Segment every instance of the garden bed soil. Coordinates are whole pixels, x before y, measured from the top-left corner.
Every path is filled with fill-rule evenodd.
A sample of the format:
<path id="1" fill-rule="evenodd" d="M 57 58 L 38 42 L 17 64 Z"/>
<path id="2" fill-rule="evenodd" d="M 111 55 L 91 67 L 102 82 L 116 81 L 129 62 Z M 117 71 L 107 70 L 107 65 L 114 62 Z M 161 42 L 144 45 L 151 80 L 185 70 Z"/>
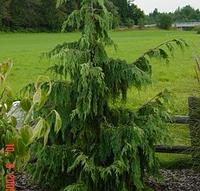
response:
<path id="1" fill-rule="evenodd" d="M 162 169 L 161 172 L 161 176 L 163 177 L 163 181 L 159 182 L 155 181 L 155 180 L 150 178 L 147 182 L 147 183 L 153 190 L 158 191 L 200 191 L 200 173 L 190 169 L 172 170 Z M 44 191 L 46 190 L 42 189 L 37 185 L 31 185 L 29 179 L 29 177 L 24 173 L 16 173 L 16 191 Z"/>

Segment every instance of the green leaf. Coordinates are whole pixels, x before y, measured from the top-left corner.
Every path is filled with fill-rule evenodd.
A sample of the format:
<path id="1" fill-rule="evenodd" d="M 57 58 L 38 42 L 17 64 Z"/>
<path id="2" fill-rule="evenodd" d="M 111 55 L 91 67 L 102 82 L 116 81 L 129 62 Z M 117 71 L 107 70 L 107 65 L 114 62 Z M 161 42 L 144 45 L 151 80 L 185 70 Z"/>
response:
<path id="1" fill-rule="evenodd" d="M 17 125 L 17 119 L 13 116 L 11 116 L 11 123 L 13 126 L 14 127 L 18 126 Z"/>
<path id="2" fill-rule="evenodd" d="M 44 138 L 44 147 L 47 144 L 48 138 L 50 131 L 50 126 L 49 124 L 45 119 L 41 118 L 40 119 L 36 125 L 33 131 L 33 137 L 31 138 L 35 139 Z"/>
<path id="3" fill-rule="evenodd" d="M 0 71 L 4 76 L 7 72 L 8 73 L 12 66 L 12 62 L 9 60 L 5 62 L 0 65 Z"/>
<path id="4" fill-rule="evenodd" d="M 31 142 L 33 134 L 33 132 L 30 126 L 25 126 L 20 129 L 20 134 L 22 138 L 22 140 L 25 145 L 29 145 Z"/>
<path id="5" fill-rule="evenodd" d="M 38 88 L 35 93 L 33 97 L 33 103 L 36 104 L 40 102 L 41 100 L 42 95 L 42 91 L 41 88 Z"/>
<path id="6" fill-rule="evenodd" d="M 27 147 L 25 143 L 24 143 L 22 138 L 19 138 L 17 141 L 16 148 L 17 154 L 20 155 L 25 155 L 26 153 L 26 149 Z"/>
<path id="7" fill-rule="evenodd" d="M 24 111 L 28 112 L 29 111 L 31 107 L 31 103 L 29 99 L 27 98 L 23 99 L 22 99 L 20 103 L 20 105 Z M 36 99 L 37 99 L 37 98 L 36 97 Z"/>
<path id="8" fill-rule="evenodd" d="M 45 127 L 45 120 L 42 118 L 40 118 L 40 119 L 36 125 L 33 131 L 33 139 L 38 138 L 42 137 L 41 136 L 42 129 Z"/>
<path id="9" fill-rule="evenodd" d="M 16 140 L 17 136 L 16 138 L 15 133 L 9 130 L 6 131 L 5 140 L 5 144 L 14 144 Z"/>
<path id="10" fill-rule="evenodd" d="M 55 118 L 56 116 L 55 121 L 55 125 L 54 130 L 57 134 L 59 132 L 62 126 L 62 122 L 61 118 L 59 114 L 56 110 L 53 110 L 54 114 L 55 112 Z"/>
<path id="11" fill-rule="evenodd" d="M 35 84 L 35 87 L 36 91 L 33 97 L 33 102 L 34 104 L 38 104 L 39 107 L 42 107 L 46 102 L 47 98 L 51 92 L 52 86 L 52 85 L 48 77 L 44 76 L 40 76 Z M 48 89 L 45 89 L 41 86 L 48 84 Z"/>
<path id="12" fill-rule="evenodd" d="M 47 144 L 50 131 L 50 126 L 46 121 L 45 125 L 45 129 L 44 138 L 44 146 Z"/>

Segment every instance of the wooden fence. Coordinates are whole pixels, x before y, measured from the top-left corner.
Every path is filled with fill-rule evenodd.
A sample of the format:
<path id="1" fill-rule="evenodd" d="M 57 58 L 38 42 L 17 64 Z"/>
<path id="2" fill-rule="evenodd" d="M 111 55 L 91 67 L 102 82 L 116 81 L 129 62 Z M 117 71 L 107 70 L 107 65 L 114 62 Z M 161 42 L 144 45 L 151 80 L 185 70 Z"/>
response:
<path id="1" fill-rule="evenodd" d="M 170 123 L 183 124 L 188 124 L 188 127 L 190 131 L 191 145 L 192 146 L 175 146 L 159 145 L 155 146 L 156 152 L 163 153 L 173 153 L 188 154 L 192 154 L 193 156 L 193 158 L 200 158 L 200 98 L 194 97 L 189 97 L 188 100 L 188 107 L 189 112 L 188 116 L 173 116 L 171 121 L 170 122 Z M 199 154 L 195 154 L 195 153 L 199 153 Z M 195 152 L 198 151 L 199 151 L 199 152 Z"/>

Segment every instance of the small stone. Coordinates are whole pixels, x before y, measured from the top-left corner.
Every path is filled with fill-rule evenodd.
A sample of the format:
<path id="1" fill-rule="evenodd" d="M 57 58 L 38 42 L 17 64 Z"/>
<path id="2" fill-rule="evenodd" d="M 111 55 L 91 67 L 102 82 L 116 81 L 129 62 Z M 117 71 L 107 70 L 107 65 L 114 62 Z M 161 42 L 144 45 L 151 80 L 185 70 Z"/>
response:
<path id="1" fill-rule="evenodd" d="M 17 122 L 17 128 L 18 128 L 22 127 L 26 112 L 22 109 L 20 105 L 20 101 L 15 101 L 17 102 L 14 102 L 9 112 L 7 113 L 8 117 L 11 117 L 12 116 L 16 118 Z"/>

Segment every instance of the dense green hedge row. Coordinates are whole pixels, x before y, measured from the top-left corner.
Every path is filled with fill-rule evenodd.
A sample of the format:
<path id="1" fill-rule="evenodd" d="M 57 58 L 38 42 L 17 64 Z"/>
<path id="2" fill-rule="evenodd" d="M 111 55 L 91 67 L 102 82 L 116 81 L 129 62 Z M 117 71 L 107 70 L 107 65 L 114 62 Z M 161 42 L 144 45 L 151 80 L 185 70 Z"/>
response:
<path id="1" fill-rule="evenodd" d="M 70 1 L 63 6 L 58 9 L 56 9 L 56 0 L 4 0 L 0 0 L 1 1 L 0 6 L 0 29 L 3 30 L 16 31 L 14 30 L 21 31 L 27 30 L 30 31 L 32 30 L 37 31 L 56 31 L 60 29 L 60 27 L 64 20 L 68 13 L 69 15 L 71 11 L 70 9 L 75 9 L 75 5 L 73 2 L 75 1 Z"/>
<path id="2" fill-rule="evenodd" d="M 66 0 L 64 4 L 60 7 L 56 9 L 57 0 L 0 0 L 0 31 L 6 31 L 39 32 L 43 31 L 45 32 L 52 31 L 50 32 L 60 31 L 63 22 L 74 9 L 79 9 L 81 4 L 81 0 Z M 119 25 L 117 24 L 124 25 L 128 25 L 137 24 L 140 18 L 144 17 L 144 13 L 134 5 L 129 5 L 127 0 L 113 0 L 107 2 L 107 8 L 115 15 L 114 26 Z M 68 27 L 67 30 L 69 31 L 73 29 Z"/>

